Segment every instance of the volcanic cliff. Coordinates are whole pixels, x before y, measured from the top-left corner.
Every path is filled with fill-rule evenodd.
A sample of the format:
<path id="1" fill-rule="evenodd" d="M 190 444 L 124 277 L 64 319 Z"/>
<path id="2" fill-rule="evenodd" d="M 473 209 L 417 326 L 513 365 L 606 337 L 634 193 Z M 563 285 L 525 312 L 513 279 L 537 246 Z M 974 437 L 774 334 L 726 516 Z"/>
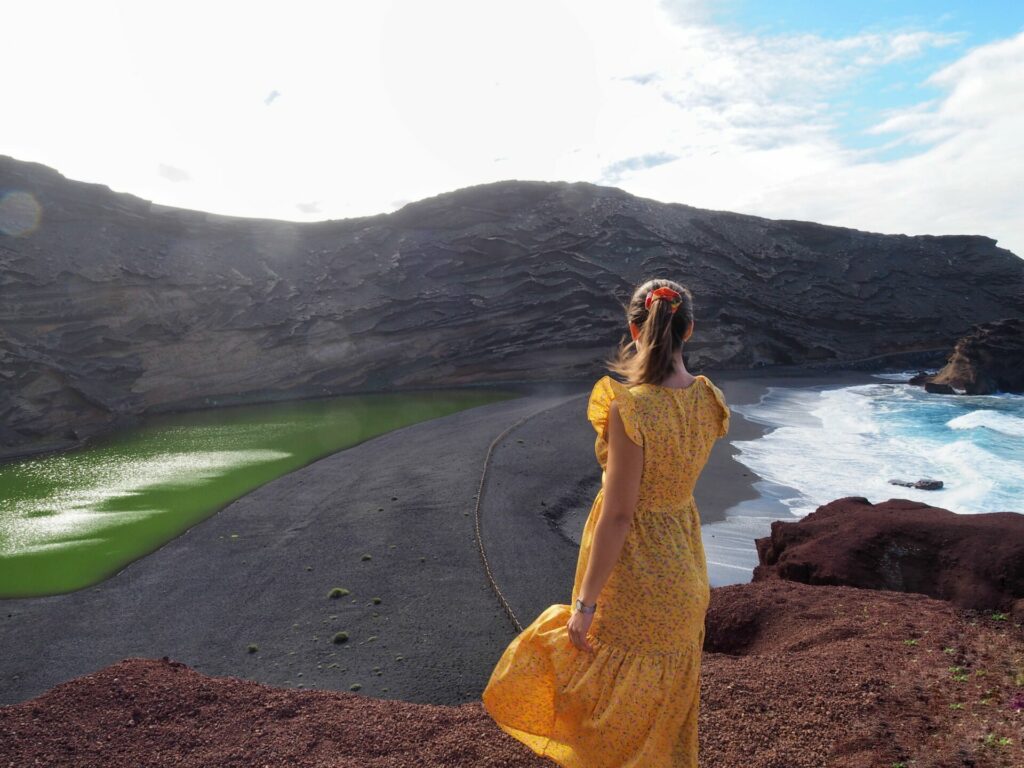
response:
<path id="1" fill-rule="evenodd" d="M 1024 313 L 1024 261 L 986 237 L 884 235 L 797 221 L 783 221 L 657 202 L 596 184 L 511 180 L 468 187 L 412 203 L 390 214 L 312 223 L 239 218 L 165 207 L 100 185 L 71 181 L 46 166 L 0 156 L 0 197 L 10 193 L 0 230 L 0 457 L 71 446 L 146 412 L 357 391 L 519 380 L 584 378 L 595 375 L 624 328 L 621 307 L 635 281 L 666 275 L 688 284 L 695 296 L 697 324 L 686 362 L 696 370 L 781 365 L 844 366 L 878 356 L 919 364 L 941 364 L 949 347 L 970 325 Z"/>

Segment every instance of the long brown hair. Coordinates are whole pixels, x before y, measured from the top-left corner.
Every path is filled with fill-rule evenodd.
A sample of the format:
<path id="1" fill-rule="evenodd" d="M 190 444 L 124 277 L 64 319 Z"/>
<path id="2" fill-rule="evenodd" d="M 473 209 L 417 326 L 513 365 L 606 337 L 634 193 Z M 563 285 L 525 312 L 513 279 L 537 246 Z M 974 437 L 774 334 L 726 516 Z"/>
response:
<path id="1" fill-rule="evenodd" d="M 624 377 L 628 386 L 645 383 L 658 384 L 673 373 L 675 353 L 683 346 L 683 337 L 694 320 L 692 295 L 686 287 L 677 282 L 662 278 L 653 278 L 637 286 L 627 304 L 623 306 L 627 321 L 634 323 L 639 327 L 640 349 L 634 343 L 629 332 L 620 343 L 614 356 L 603 361 L 609 370 Z M 648 292 L 660 287 L 668 287 L 679 293 L 682 301 L 676 311 L 672 313 L 670 301 L 655 296 L 649 310 L 644 306 Z"/>

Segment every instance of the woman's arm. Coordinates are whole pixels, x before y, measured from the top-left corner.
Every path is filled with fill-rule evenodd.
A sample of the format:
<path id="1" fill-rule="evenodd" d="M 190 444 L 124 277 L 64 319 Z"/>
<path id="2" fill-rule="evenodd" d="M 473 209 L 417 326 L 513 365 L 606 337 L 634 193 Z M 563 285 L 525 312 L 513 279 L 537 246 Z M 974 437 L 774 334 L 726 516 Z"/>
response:
<path id="1" fill-rule="evenodd" d="M 589 605 L 598 601 L 599 594 L 617 561 L 632 522 L 639 496 L 644 455 L 644 450 L 627 436 L 617 405 L 613 400 L 609 410 L 608 435 L 609 446 L 605 474 L 603 505 L 595 530 L 587 567 L 578 597 Z"/>

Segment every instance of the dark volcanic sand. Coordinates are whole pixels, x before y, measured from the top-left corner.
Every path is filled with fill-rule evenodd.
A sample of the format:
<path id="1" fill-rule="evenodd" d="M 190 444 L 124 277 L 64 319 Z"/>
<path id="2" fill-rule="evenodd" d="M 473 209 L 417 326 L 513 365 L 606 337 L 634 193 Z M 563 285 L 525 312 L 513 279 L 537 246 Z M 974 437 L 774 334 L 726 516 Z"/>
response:
<path id="1" fill-rule="evenodd" d="M 487 446 L 504 428 L 530 413 L 560 423 L 549 445 L 520 444 L 514 431 L 496 452 L 536 456 L 558 445 L 567 478 L 593 472 L 592 428 L 584 421 L 585 399 L 549 393 L 494 403 L 396 430 L 325 458 L 260 487 L 100 584 L 65 595 L 0 601 L 0 703 L 12 703 L 34 696 L 59 683 L 129 657 L 159 658 L 166 655 L 207 674 L 237 676 L 275 685 L 345 690 L 360 681 L 363 694 L 428 703 L 456 704 L 477 698 L 500 651 L 513 635 L 512 627 L 487 584 L 475 540 L 473 511 Z M 572 577 L 568 543 L 547 535 L 535 543 L 548 554 L 549 569 L 539 575 L 535 593 Z M 327 598 L 333 587 L 346 587 L 352 594 L 336 599 Z M 349 632 L 347 644 L 331 642 L 337 631 Z M 258 644 L 258 653 L 247 653 L 249 643 Z"/>
<path id="2" fill-rule="evenodd" d="M 70 765 L 139 765 L 132 752 L 149 743 L 195 744 L 195 756 L 181 765 L 258 765 L 261 727 L 269 765 L 528 765 L 535 758 L 491 724 L 477 701 L 494 663 L 515 632 L 485 581 L 474 537 L 472 514 L 486 448 L 507 426 L 533 415 L 495 447 L 483 511 L 483 533 L 492 569 L 523 625 L 552 602 L 567 602 L 578 548 L 561 523 L 575 510 L 579 527 L 601 480 L 584 407 L 590 381 L 565 392 L 552 391 L 489 405 L 398 430 L 316 462 L 251 493 L 101 584 L 64 596 L 0 601 L 1 702 L 25 704 L 0 710 L 0 755 L 21 766 L 48 749 L 62 749 L 91 718 L 113 717 L 126 724 L 141 701 L 151 714 L 144 731 L 125 724 L 98 761 L 57 762 Z M 774 632 L 784 646 L 817 632 L 820 640 L 787 651 L 779 644 L 742 657 L 707 652 L 704 663 L 702 731 L 706 765 L 890 765 L 871 761 L 895 731 L 904 750 L 925 741 L 972 750 L 977 729 L 1015 727 L 1014 746 L 1020 748 L 1020 716 L 997 708 L 951 710 L 940 694 L 954 691 L 945 654 L 909 659 L 904 633 L 889 637 L 878 623 L 852 622 L 876 640 L 858 640 L 849 623 L 835 627 L 835 594 L 861 595 L 851 588 L 745 584 L 713 590 L 713 604 L 740 618 L 765 600 L 783 617 L 785 602 L 804 613 Z M 916 596 L 873 592 L 858 597 L 857 609 L 888 620 L 921 619 L 921 639 L 962 636 L 978 645 L 965 656 L 1006 676 L 1012 664 L 1024 675 L 1024 647 L 994 634 L 1010 627 L 989 622 L 973 628 L 947 605 Z M 705 520 L 752 494 L 749 474 L 720 440 L 697 488 Z M 874 380 L 862 373 L 776 377 L 709 374 L 733 404 L 754 401 L 767 385 L 842 385 Z M 116 697 L 108 682 L 117 675 L 138 698 L 126 712 L 81 711 L 89 696 Z M 38 726 L 48 737 L 22 739 L 32 727 L 32 712 L 64 699 L 61 728 Z M 999 765 L 1003 751 L 987 747 L 971 762 L 907 762 L 917 765 Z M 819 761 L 833 745 L 857 738 L 863 734 L 862 755 L 847 742 L 845 762 Z M 729 439 L 750 439 L 763 431 L 735 414 Z M 220 697 L 198 705 L 201 687 L 180 680 L 201 680 Z M 302 702 L 293 718 L 285 704 L 264 712 L 261 701 Z M 890 692 L 868 707 L 859 695 L 865 690 Z M 348 630 L 351 640 L 339 646 L 329 641 L 336 630 Z M 957 731 L 942 718 L 959 718 L 975 730 Z M 325 597 L 337 585 L 353 591 L 343 599 Z M 164 656 L 188 665 L 188 670 L 152 661 Z M 146 765 L 175 764 L 155 753 Z M 24 701 L 69 680 L 40 701 Z M 371 739 L 387 739 L 373 758 Z M 422 751 L 402 757 L 402 742 Z M 107 694 L 84 691 L 91 679 Z M 736 757 L 758 745 L 757 759 Z M 265 713 L 264 727 L 247 719 Z M 115 672 L 104 668 L 133 657 Z M 943 679 L 932 691 L 923 682 Z"/>
<path id="3" fill-rule="evenodd" d="M 174 658 L 206 674 L 236 676 L 280 686 L 344 690 L 359 681 L 364 695 L 426 703 L 457 704 L 478 699 L 499 654 L 516 633 L 486 581 L 475 539 L 473 512 L 487 446 L 507 427 L 528 416 L 495 447 L 483 504 L 482 532 L 492 571 L 523 626 L 550 604 L 569 601 L 578 548 L 574 541 L 601 481 L 594 451 L 594 431 L 584 415 L 591 381 L 475 408 L 391 432 L 325 458 L 260 487 L 98 585 L 60 596 L 0 600 L 0 705 L 22 701 L 57 684 L 129 657 Z M 727 439 L 718 442 L 698 487 L 698 502 L 707 517 L 751 495 L 745 468 L 733 460 Z M 746 380 L 709 374 L 730 397 L 755 399 L 769 379 Z M 762 433 L 736 415 L 729 439 Z M 352 639 L 341 647 L 330 642 L 337 631 L 347 631 Z M 336 585 L 352 591 L 342 599 L 325 597 Z M 246 652 L 249 642 L 260 646 L 256 654 Z"/>

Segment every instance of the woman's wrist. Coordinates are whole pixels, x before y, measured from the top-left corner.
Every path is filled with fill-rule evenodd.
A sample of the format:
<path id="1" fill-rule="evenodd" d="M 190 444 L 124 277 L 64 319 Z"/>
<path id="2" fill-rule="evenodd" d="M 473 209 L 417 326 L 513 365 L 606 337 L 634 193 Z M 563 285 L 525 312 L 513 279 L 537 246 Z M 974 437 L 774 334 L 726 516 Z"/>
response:
<path id="1" fill-rule="evenodd" d="M 578 597 L 573 607 L 573 612 L 574 614 L 578 613 L 592 615 L 597 611 L 597 604 L 595 603 L 591 605 L 584 604 Z"/>

